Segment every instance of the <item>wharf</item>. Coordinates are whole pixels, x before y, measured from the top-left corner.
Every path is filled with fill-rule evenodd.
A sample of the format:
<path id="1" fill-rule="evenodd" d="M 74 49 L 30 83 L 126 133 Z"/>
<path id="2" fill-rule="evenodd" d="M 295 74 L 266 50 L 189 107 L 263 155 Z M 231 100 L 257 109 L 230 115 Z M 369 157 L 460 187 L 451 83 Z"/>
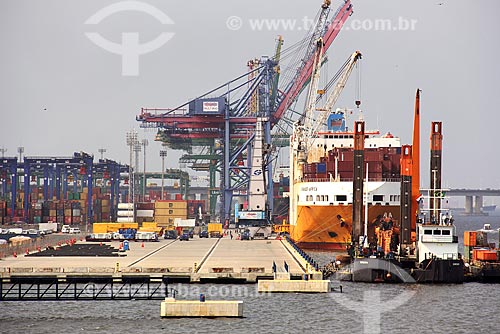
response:
<path id="1" fill-rule="evenodd" d="M 279 270 L 286 265 L 292 278 L 302 278 L 306 271 L 305 260 L 284 240 L 258 240 L 244 241 L 225 238 L 218 239 L 201 239 L 196 236 L 188 241 L 162 239 L 158 242 L 129 242 L 130 250 L 118 253 L 121 256 L 26 256 L 10 257 L 0 260 L 0 275 L 4 282 L 17 280 L 28 281 L 32 279 L 56 279 L 60 281 L 91 281 L 96 278 L 103 281 L 125 281 L 134 277 L 150 281 L 187 282 L 193 283 L 218 282 L 253 283 L 261 279 L 274 279 L 273 264 L 275 263 Z M 103 243 L 118 248 L 119 241 Z M 90 244 L 90 242 L 81 241 L 76 244 Z"/>

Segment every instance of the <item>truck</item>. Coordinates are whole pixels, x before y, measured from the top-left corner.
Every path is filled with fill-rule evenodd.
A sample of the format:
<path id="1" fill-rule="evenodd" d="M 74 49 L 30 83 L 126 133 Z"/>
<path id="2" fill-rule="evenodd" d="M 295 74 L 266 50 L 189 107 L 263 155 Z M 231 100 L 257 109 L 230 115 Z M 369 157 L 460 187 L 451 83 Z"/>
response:
<path id="1" fill-rule="evenodd" d="M 57 232 L 58 226 L 58 224 L 54 222 L 48 222 L 46 223 L 39 223 L 38 226 L 39 231 L 49 231 L 49 230 L 53 232 Z"/>
<path id="2" fill-rule="evenodd" d="M 209 223 L 208 226 L 208 233 L 211 239 L 212 238 L 218 238 L 222 237 L 222 223 Z"/>

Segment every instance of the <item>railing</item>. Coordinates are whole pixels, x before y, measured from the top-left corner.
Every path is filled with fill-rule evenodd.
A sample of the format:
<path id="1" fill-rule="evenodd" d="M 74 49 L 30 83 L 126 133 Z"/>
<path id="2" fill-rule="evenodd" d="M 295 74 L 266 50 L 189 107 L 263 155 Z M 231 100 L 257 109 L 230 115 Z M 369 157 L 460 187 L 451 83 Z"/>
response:
<path id="1" fill-rule="evenodd" d="M 309 265 L 315 269 L 317 271 L 319 270 L 319 266 L 315 260 L 300 248 L 287 236 L 286 239 L 295 250 L 307 261 Z"/>
<path id="2" fill-rule="evenodd" d="M 47 277 L 23 277 L 22 280 L 9 282 L 0 281 L 0 301 L 18 301 L 41 300 L 137 300 L 162 300 L 166 297 L 173 296 L 175 299 L 177 292 L 174 288 L 168 288 L 167 282 L 140 282 L 136 283 L 132 281 L 126 282 L 116 282 L 110 281 L 102 283 L 70 281 L 66 282 L 61 281 L 56 277 L 51 278 Z"/>

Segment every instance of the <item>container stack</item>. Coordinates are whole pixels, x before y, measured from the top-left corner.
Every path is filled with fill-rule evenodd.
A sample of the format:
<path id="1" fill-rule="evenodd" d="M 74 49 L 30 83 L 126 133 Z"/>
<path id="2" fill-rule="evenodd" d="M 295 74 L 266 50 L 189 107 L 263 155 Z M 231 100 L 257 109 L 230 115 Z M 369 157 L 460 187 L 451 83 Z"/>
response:
<path id="1" fill-rule="evenodd" d="M 10 216 L 8 215 L 7 214 L 7 202 L 5 201 L 0 200 L 0 222 L 2 225 L 7 223 L 7 218 Z"/>
<path id="2" fill-rule="evenodd" d="M 30 222 L 32 222 L 36 224 L 38 224 L 42 222 L 42 202 L 37 202 L 31 203 L 30 216 Z"/>
<path id="3" fill-rule="evenodd" d="M 464 257 L 466 261 L 470 261 L 472 258 L 472 251 L 475 246 L 476 248 L 476 231 L 465 231 L 464 234 Z"/>
<path id="4" fill-rule="evenodd" d="M 481 231 L 464 231 L 464 257 L 466 261 L 470 262 L 470 261 L 474 262 L 478 261 L 483 262 L 495 262 L 500 260 L 499 254 L 495 248 L 494 250 L 494 244 L 491 245 L 488 243 L 487 232 Z"/>
<path id="5" fill-rule="evenodd" d="M 187 203 L 187 218 L 190 219 L 198 219 L 199 213 L 203 214 L 205 212 L 205 201 L 203 200 L 188 200 Z"/>
<path id="6" fill-rule="evenodd" d="M 137 203 L 136 206 L 136 220 L 140 225 L 144 226 L 144 223 L 150 222 L 154 222 L 154 214 L 155 204 L 150 202 L 146 202 L 142 203 Z"/>
<path id="7" fill-rule="evenodd" d="M 157 224 L 158 227 L 162 227 L 173 228 L 175 218 L 186 219 L 188 211 L 187 210 L 187 200 L 161 200 L 155 202 L 154 213 L 154 220 Z"/>
<path id="8" fill-rule="evenodd" d="M 42 214 L 43 212 L 42 222 L 50 222 L 48 221 L 56 222 L 61 225 L 65 224 L 69 225 L 73 224 L 78 225 L 82 222 L 81 214 L 82 215 L 81 205 L 79 201 L 69 200 L 55 200 L 43 202 L 42 207 Z"/>
<path id="9" fill-rule="evenodd" d="M 117 222 L 120 223 L 130 223 L 134 222 L 134 204 L 132 203 L 119 203 L 118 205 L 117 218 Z"/>

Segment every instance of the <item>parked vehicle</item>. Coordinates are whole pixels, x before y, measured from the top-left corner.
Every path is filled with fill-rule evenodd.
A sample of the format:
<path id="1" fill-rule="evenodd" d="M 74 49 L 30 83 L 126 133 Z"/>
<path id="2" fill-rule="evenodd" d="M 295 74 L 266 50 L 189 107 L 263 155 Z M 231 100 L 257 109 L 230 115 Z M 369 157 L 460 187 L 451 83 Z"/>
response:
<path id="1" fill-rule="evenodd" d="M 199 238 L 209 238 L 209 235 L 207 230 L 202 230 L 199 234 Z"/>
<path id="2" fill-rule="evenodd" d="M 154 232 L 137 232 L 135 235 L 135 240 L 138 241 L 159 241 L 158 239 L 158 235 Z"/>
<path id="3" fill-rule="evenodd" d="M 187 233 L 183 233 L 179 238 L 180 241 L 189 241 L 189 234 Z"/>
<path id="4" fill-rule="evenodd" d="M 81 232 L 80 228 L 76 227 L 71 227 L 73 228 L 70 228 L 68 233 L 73 234 L 80 234 Z"/>
<path id="5" fill-rule="evenodd" d="M 241 235 L 241 240 L 251 240 L 252 238 L 250 234 L 250 231 L 249 230 L 245 230 Z"/>
<path id="6" fill-rule="evenodd" d="M 70 233 L 70 226 L 68 225 L 63 225 L 61 229 L 61 232 L 64 233 Z"/>
<path id="7" fill-rule="evenodd" d="M 176 239 L 178 235 L 176 230 L 168 230 L 164 232 L 164 239 Z"/>

